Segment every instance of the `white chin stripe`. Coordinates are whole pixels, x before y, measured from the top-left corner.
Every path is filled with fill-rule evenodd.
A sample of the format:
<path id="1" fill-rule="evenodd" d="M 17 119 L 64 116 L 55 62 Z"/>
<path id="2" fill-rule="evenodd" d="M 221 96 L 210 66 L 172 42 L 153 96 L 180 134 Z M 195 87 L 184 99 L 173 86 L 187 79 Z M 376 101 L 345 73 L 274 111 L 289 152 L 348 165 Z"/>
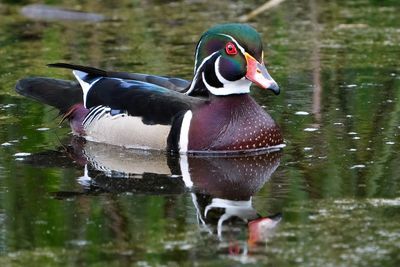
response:
<path id="1" fill-rule="evenodd" d="M 85 72 L 84 72 L 77 70 L 72 70 L 73 73 L 80 85 L 82 89 L 83 93 L 83 100 L 85 108 L 86 106 L 86 100 L 88 92 L 93 85 L 99 80 L 102 78 L 100 77 L 92 81 L 91 83 L 84 81 L 84 77 L 88 74 Z"/>
<path id="2" fill-rule="evenodd" d="M 217 78 L 223 85 L 223 87 L 218 88 L 212 86 L 208 84 L 205 78 L 204 71 L 202 74 L 203 81 L 207 88 L 212 94 L 217 95 L 224 95 L 250 93 L 250 88 L 251 82 L 244 77 L 242 79 L 235 81 L 231 81 L 227 80 L 220 74 L 219 70 L 220 60 L 221 56 L 219 57 L 218 57 L 215 63 L 215 71 Z"/>
<path id="3" fill-rule="evenodd" d="M 190 125 L 192 117 L 192 113 L 189 109 L 185 114 L 183 118 L 180 132 L 179 143 L 179 152 L 183 154 L 188 152 L 189 133 Z"/>

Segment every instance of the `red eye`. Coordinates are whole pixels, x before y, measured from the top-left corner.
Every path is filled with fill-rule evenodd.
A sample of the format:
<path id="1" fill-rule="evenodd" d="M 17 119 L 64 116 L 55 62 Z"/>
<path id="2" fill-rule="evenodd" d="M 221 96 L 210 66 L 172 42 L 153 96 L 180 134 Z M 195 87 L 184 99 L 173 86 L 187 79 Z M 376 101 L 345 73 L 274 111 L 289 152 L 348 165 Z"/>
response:
<path id="1" fill-rule="evenodd" d="M 230 55 L 235 55 L 237 54 L 237 50 L 234 44 L 230 42 L 228 43 L 227 44 L 225 48 L 227 54 Z"/>

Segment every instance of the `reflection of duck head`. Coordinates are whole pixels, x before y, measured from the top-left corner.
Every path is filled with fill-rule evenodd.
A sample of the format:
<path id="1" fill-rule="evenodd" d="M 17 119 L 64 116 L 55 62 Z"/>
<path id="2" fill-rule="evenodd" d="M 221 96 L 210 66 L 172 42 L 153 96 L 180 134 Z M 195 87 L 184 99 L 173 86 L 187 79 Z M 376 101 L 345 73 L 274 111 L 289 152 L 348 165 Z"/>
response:
<path id="1" fill-rule="evenodd" d="M 85 166 L 85 173 L 77 180 L 84 187 L 84 194 L 104 192 L 135 192 L 145 194 L 181 194 L 190 190 L 200 226 L 211 233 L 215 232 L 220 239 L 233 227 L 223 228 L 229 222 L 249 232 L 249 244 L 265 239 L 280 220 L 280 216 L 272 217 L 262 217 L 252 206 L 252 196 L 258 192 L 269 179 L 280 163 L 281 151 L 273 151 L 267 154 L 251 155 L 241 155 L 225 157 L 194 157 L 186 156 L 176 157 L 157 152 L 132 150 L 101 144 L 89 142 L 83 143 L 73 139 L 68 149 L 64 149 L 77 164 Z M 34 162 L 37 166 L 39 157 L 35 159 L 33 154 Z M 61 191 L 57 196 L 64 196 Z M 66 159 L 65 152 L 62 158 Z M 51 155 L 54 163 L 54 154 Z M 43 159 L 43 162 L 50 162 Z"/>
<path id="2" fill-rule="evenodd" d="M 264 225 L 268 218 L 273 226 L 279 221 L 278 217 L 270 218 L 260 216 L 256 210 L 252 207 L 252 196 L 259 191 L 268 180 L 279 165 L 281 155 L 280 151 L 275 151 L 267 154 L 217 158 L 203 157 L 198 157 L 188 158 L 188 172 L 186 175 L 190 175 L 191 181 L 193 184 L 195 193 L 192 193 L 192 199 L 196 210 L 199 223 L 210 232 L 213 232 L 209 225 L 216 225 L 216 230 L 218 237 L 222 238 L 224 222 L 233 221 L 248 224 L 250 229 L 256 229 L 257 222 L 264 221 Z M 255 222 L 252 228 L 250 228 L 250 223 Z M 186 173 L 182 173 L 184 178 Z"/>
<path id="3" fill-rule="evenodd" d="M 259 191 L 269 179 L 280 163 L 281 151 L 273 151 L 267 154 L 249 155 L 241 155 L 225 157 L 189 157 L 185 155 L 180 157 L 170 157 L 162 153 L 126 150 L 114 147 L 111 151 L 109 146 L 101 144 L 87 143 L 83 150 L 86 157 L 91 167 L 101 171 L 108 176 L 137 178 L 141 179 L 110 179 L 103 176 L 89 177 L 89 180 L 81 179 L 81 183 L 87 186 L 91 183 L 109 192 L 116 188 L 134 191 L 171 194 L 185 191 L 190 187 L 193 204 L 196 209 L 198 223 L 209 232 L 213 233 L 212 227 L 216 225 L 216 235 L 222 239 L 224 223 L 233 222 L 241 224 L 248 224 L 249 236 L 249 242 L 254 243 L 265 239 L 280 220 L 280 216 L 262 217 L 252 206 L 252 196 Z M 177 179 L 178 175 L 182 175 L 182 179 Z M 139 187 L 144 184 L 148 186 Z"/>

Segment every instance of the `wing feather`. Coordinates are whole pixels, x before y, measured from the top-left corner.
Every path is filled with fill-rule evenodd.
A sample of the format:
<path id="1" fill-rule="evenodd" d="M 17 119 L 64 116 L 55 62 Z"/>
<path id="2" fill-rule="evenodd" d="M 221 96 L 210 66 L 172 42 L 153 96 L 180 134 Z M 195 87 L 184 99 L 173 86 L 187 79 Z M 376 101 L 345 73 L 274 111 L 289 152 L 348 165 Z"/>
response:
<path id="1" fill-rule="evenodd" d="M 125 79 L 134 80 L 145 82 L 160 86 L 168 89 L 176 91 L 181 92 L 185 91 L 190 85 L 190 81 L 178 78 L 172 77 L 153 75 L 137 73 L 122 72 L 112 71 L 107 71 L 97 68 L 79 65 L 64 63 L 54 63 L 52 64 L 48 64 L 49 67 L 64 68 L 81 71 L 89 74 L 91 78 L 94 77 L 105 77 Z"/>
<path id="2" fill-rule="evenodd" d="M 74 65 L 65 63 L 48 64 L 52 67 L 66 68 L 74 70 L 74 73 L 78 73 L 78 79 L 80 83 L 85 85 L 84 92 L 84 101 L 86 108 L 92 108 L 98 106 L 108 107 L 114 110 L 123 110 L 132 116 L 138 116 L 142 117 L 143 122 L 147 124 L 171 124 L 177 114 L 193 108 L 206 102 L 204 99 L 189 96 L 180 92 L 187 87 L 190 83 L 182 79 L 123 72 L 109 72 L 96 68 L 78 65 Z"/>
<path id="3" fill-rule="evenodd" d="M 199 105 L 205 103 L 205 100 L 188 96 L 184 94 L 161 87 L 156 85 L 138 81 L 117 79 L 115 78 L 102 78 L 94 84 L 88 93 L 86 102 L 87 108 L 95 107 L 100 105 L 109 107 L 114 110 L 123 110 L 132 116 L 140 116 L 146 124 L 171 124 L 175 116 L 182 111 L 190 110 Z"/>

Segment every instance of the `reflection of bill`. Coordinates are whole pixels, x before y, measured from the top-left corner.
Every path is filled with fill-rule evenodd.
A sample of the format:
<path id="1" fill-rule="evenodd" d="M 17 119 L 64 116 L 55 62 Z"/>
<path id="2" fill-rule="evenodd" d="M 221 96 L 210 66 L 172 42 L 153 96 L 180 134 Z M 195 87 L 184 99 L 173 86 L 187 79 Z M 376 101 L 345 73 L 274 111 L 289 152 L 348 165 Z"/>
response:
<path id="1" fill-rule="evenodd" d="M 236 256 L 241 255 L 247 255 L 247 253 L 251 253 L 253 248 L 268 241 L 273 235 L 275 231 L 277 226 L 281 220 L 282 217 L 280 213 L 272 216 L 266 217 L 262 217 L 258 219 L 248 222 L 248 236 L 247 243 L 245 243 L 241 246 L 237 240 L 230 241 L 228 251 L 229 255 Z"/>
<path id="2" fill-rule="evenodd" d="M 277 214 L 272 216 L 266 217 L 262 217 L 258 219 L 249 222 L 248 225 L 248 244 L 250 247 L 256 245 L 260 243 L 265 243 L 273 234 L 275 229 L 281 220 L 282 219 L 282 215 L 281 214 Z"/>
<path id="3" fill-rule="evenodd" d="M 280 163 L 281 151 L 260 155 L 242 156 L 218 158 L 196 157 L 188 158 L 182 169 L 182 175 L 186 185 L 193 187 L 192 198 L 200 228 L 209 233 L 214 234 L 218 237 L 220 241 L 226 241 L 229 243 L 227 253 L 231 255 L 247 255 L 248 251 L 254 246 L 267 241 L 272 235 L 281 218 L 281 214 L 265 217 L 261 216 L 253 207 L 252 202 L 252 196 L 256 194 L 264 185 L 269 179 Z M 247 242 L 242 238 L 247 234 Z M 186 175 L 184 172 L 185 168 L 187 171 Z"/>
<path id="4" fill-rule="evenodd" d="M 253 207 L 251 198 L 248 200 L 237 201 L 217 198 L 212 198 L 209 204 L 199 203 L 199 198 L 208 199 L 210 196 L 199 196 L 199 194 L 193 194 L 192 197 L 197 211 L 197 215 L 200 223 L 207 226 L 207 222 L 217 225 L 217 233 L 218 237 L 222 238 L 223 226 L 225 222 L 229 222 L 231 220 L 239 220 L 243 223 L 248 225 L 249 233 L 249 242 L 253 243 L 260 242 L 265 238 L 266 240 L 268 236 L 262 236 L 265 230 L 269 232 L 270 229 L 275 228 L 281 219 L 280 214 L 263 218 Z M 213 232 L 210 229 L 209 232 Z"/>
<path id="5" fill-rule="evenodd" d="M 265 217 L 261 216 L 252 206 L 252 196 L 260 190 L 269 179 L 280 163 L 281 152 L 277 151 L 256 155 L 242 155 L 219 157 L 193 157 L 185 155 L 178 157 L 171 157 L 159 152 L 134 151 L 117 148 L 110 149 L 109 145 L 90 143 L 85 144 L 83 151 L 90 167 L 104 172 L 107 176 L 132 177 L 143 178 L 144 174 L 158 175 L 157 181 L 165 183 L 154 187 L 155 193 L 160 193 L 156 188 L 170 189 L 167 193 L 185 192 L 190 187 L 192 199 L 196 212 L 199 226 L 211 234 L 216 234 L 219 239 L 223 240 L 224 233 L 232 231 L 243 232 L 239 229 L 248 231 L 248 245 L 251 246 L 267 240 L 281 219 L 280 215 Z M 110 186 L 110 181 L 101 183 L 99 177 L 93 180 L 87 173 L 79 180 L 81 184 L 87 186 L 94 183 L 98 186 L 106 185 Z M 118 185 L 119 189 L 124 188 L 128 189 L 133 187 Z M 160 179 L 160 175 L 164 175 L 170 179 Z M 177 175 L 182 178 L 177 184 Z M 152 190 L 148 187 L 145 191 Z M 168 186 L 171 182 L 174 186 Z M 138 186 L 138 182 L 133 183 Z M 229 236 L 233 240 L 238 240 Z"/>
<path id="6" fill-rule="evenodd" d="M 227 241 L 233 246 L 229 246 L 229 253 L 234 254 L 239 251 L 246 254 L 248 249 L 257 244 L 267 241 L 280 220 L 281 216 L 262 216 L 253 208 L 252 198 L 266 183 L 279 165 L 281 155 L 281 151 L 272 151 L 266 154 L 254 155 L 242 155 L 219 157 L 170 156 L 164 153 L 147 151 L 130 150 L 103 144 L 73 140 L 69 146 L 63 147 L 64 154 L 60 155 L 60 159 L 68 160 L 66 153 L 77 165 L 84 166 L 84 175 L 78 178 L 78 182 L 85 191 L 74 194 L 97 194 L 102 191 L 111 193 L 128 192 L 163 195 L 180 194 L 190 192 L 200 228 L 213 235 L 223 242 Z M 45 160 L 46 153 L 34 154 L 30 160 L 32 164 L 56 162 L 63 165 L 56 159 L 54 151 L 49 154 L 52 160 Z M 62 197 L 71 196 L 74 192 L 57 192 L 55 196 Z"/>
<path id="7" fill-rule="evenodd" d="M 281 214 L 276 214 L 272 216 L 263 217 L 252 207 L 252 197 L 248 200 L 232 200 L 217 198 L 213 198 L 208 195 L 192 193 L 192 199 L 197 212 L 198 223 L 201 229 L 211 234 L 215 234 L 220 241 L 226 241 L 229 243 L 227 252 L 231 255 L 246 255 L 250 252 L 252 248 L 265 243 L 273 236 L 275 230 L 282 218 Z M 247 241 L 243 240 L 243 236 L 247 234 Z"/>

